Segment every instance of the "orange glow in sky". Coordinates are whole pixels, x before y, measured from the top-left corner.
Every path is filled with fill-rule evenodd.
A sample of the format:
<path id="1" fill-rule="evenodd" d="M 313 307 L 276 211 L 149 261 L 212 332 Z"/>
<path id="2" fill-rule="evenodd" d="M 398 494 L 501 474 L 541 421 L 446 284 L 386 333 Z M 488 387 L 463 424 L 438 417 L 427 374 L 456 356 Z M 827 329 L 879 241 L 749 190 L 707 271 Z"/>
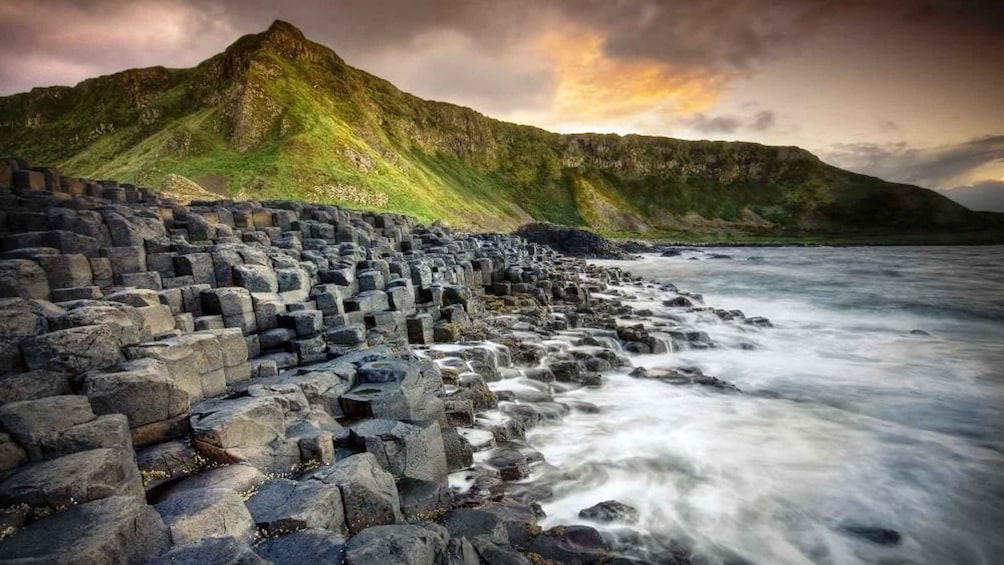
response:
<path id="1" fill-rule="evenodd" d="M 553 66 L 557 79 L 557 85 L 548 121 L 554 124 L 569 122 L 596 124 L 607 124 L 626 121 L 634 121 L 643 115 L 650 119 L 666 120 L 705 111 L 714 105 L 727 78 L 703 71 L 678 72 L 664 62 L 611 58 L 603 52 L 604 35 L 600 32 L 579 27 L 566 27 L 546 34 L 539 41 L 540 48 Z"/>

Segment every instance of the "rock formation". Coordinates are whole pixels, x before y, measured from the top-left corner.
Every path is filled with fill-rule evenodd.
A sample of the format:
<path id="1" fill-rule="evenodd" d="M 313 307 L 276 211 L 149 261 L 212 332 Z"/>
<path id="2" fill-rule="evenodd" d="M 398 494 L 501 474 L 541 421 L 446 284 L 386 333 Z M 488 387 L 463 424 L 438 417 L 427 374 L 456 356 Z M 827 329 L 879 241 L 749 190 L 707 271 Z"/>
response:
<path id="1" fill-rule="evenodd" d="M 455 233 L 396 214 L 363 212 L 296 202 L 194 201 L 185 206 L 133 185 L 73 178 L 8 160 L 12 174 L 0 186 L 0 563 L 299 563 L 323 558 L 346 563 L 526 563 L 530 553 L 556 561 L 595 562 L 607 556 L 608 542 L 584 525 L 532 536 L 539 513 L 532 493 L 509 483 L 527 478 L 544 458 L 523 441 L 527 428 L 560 418 L 572 408 L 553 399 L 555 387 L 599 386 L 604 371 L 631 364 L 622 352 L 713 346 L 704 334 L 621 326 L 615 318 L 637 316 L 616 301 L 591 298 L 609 283 L 642 284 L 620 270 L 594 267 L 513 235 Z M 679 308 L 697 309 L 701 298 L 691 295 Z M 498 386 L 515 379 L 527 385 L 517 390 Z"/>

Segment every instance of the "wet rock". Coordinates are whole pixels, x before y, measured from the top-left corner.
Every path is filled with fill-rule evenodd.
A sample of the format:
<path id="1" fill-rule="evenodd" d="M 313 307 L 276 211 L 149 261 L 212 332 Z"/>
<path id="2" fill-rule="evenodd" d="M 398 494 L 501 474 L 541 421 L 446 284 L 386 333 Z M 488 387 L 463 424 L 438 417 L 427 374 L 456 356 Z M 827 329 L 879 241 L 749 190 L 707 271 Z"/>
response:
<path id="1" fill-rule="evenodd" d="M 599 563 L 608 558 L 610 548 L 595 529 L 584 526 L 557 526 L 536 537 L 531 543 L 528 551 L 536 554 L 547 560 L 563 563 L 575 563 L 590 564 Z"/>
<path id="2" fill-rule="evenodd" d="M 757 316 L 751 317 L 744 320 L 745 324 L 754 326 L 760 328 L 772 328 L 773 324 L 766 318 Z"/>
<path id="3" fill-rule="evenodd" d="M 582 510 L 578 513 L 580 518 L 601 522 L 615 522 L 636 523 L 639 517 L 639 512 L 635 508 L 615 500 L 608 500 Z"/>
<path id="4" fill-rule="evenodd" d="M 507 481 L 517 481 L 529 477 L 529 462 L 526 456 L 520 450 L 513 448 L 500 448 L 493 451 L 490 456 L 486 459 L 486 463 L 499 471 L 502 480 Z"/>
<path id="5" fill-rule="evenodd" d="M 663 301 L 662 305 L 666 307 L 675 308 L 689 308 L 693 307 L 693 302 L 686 297 L 682 296 L 678 296 L 674 298 L 669 300 Z"/>
<path id="6" fill-rule="evenodd" d="M 877 545 L 887 546 L 898 545 L 902 538 L 901 534 L 895 530 L 887 528 L 855 524 L 846 524 L 839 527 L 840 531 L 855 537 L 859 538 Z"/>
<path id="7" fill-rule="evenodd" d="M 157 512 L 138 498 L 126 496 L 115 496 L 74 506 L 62 512 L 55 513 L 16 532 L 0 542 L 0 561 L 15 563 L 58 563 L 62 565 L 112 565 L 141 563 L 154 559 L 169 549 L 171 543 L 168 530 Z"/>
<path id="8" fill-rule="evenodd" d="M 452 510 L 444 519 L 443 524 L 452 538 L 467 538 L 471 541 L 480 536 L 485 536 L 493 543 L 503 545 L 509 545 L 509 538 L 507 528 L 501 519 L 494 514 L 483 510 L 464 508 Z"/>
<path id="9" fill-rule="evenodd" d="M 515 548 L 524 549 L 528 548 L 533 539 L 539 531 L 537 520 L 546 516 L 538 503 L 524 504 L 509 500 L 499 502 L 492 502 L 482 505 L 479 510 L 492 514 L 500 520 L 505 526 L 510 544 Z"/>
<path id="10" fill-rule="evenodd" d="M 629 373 L 632 377 L 658 380 L 665 383 L 679 386 L 686 385 L 698 385 L 720 390 L 724 392 L 742 392 L 739 388 L 728 382 L 712 376 L 705 375 L 699 368 L 693 367 L 665 368 L 655 368 L 649 369 L 638 367 Z"/>
<path id="11" fill-rule="evenodd" d="M 447 467 L 450 472 L 468 468 L 473 465 L 473 457 L 474 449 L 470 442 L 459 433 L 456 428 L 451 428 L 442 429 L 442 435 L 445 453 L 447 461 Z"/>

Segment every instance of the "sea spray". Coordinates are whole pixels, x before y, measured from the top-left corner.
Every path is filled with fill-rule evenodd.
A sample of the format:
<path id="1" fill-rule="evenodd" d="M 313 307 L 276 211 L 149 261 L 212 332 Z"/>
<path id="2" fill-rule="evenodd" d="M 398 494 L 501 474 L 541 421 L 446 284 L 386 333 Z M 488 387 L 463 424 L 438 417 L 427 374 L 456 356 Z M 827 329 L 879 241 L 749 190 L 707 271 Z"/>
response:
<path id="1" fill-rule="evenodd" d="M 1004 267 L 1000 266 L 1001 248 L 723 249 L 732 260 L 712 260 L 698 250 L 673 258 L 648 257 L 636 263 L 609 262 L 645 277 L 703 293 L 707 305 L 770 317 L 775 327 L 763 330 L 740 324 L 722 324 L 706 313 L 681 312 L 660 306 L 672 293 L 631 286 L 619 288 L 634 308 L 653 310 L 647 323 L 655 333 L 667 317 L 684 317 L 687 324 L 707 332 L 719 347 L 631 357 L 634 365 L 650 368 L 696 367 L 741 389 L 739 394 L 695 385 L 679 386 L 628 376 L 629 368 L 611 372 L 600 389 L 579 389 L 558 395 L 559 402 L 595 402 L 601 414 L 571 413 L 561 423 L 535 428 L 527 438 L 550 462 L 531 481 L 549 486 L 555 495 L 544 503 L 548 525 L 580 521 L 578 511 L 610 498 L 638 508 L 641 517 L 634 527 L 647 541 L 650 556 L 670 547 L 687 547 L 699 561 L 711 563 L 995 563 L 1004 550 L 1004 377 Z M 618 527 L 593 524 L 610 532 Z"/>

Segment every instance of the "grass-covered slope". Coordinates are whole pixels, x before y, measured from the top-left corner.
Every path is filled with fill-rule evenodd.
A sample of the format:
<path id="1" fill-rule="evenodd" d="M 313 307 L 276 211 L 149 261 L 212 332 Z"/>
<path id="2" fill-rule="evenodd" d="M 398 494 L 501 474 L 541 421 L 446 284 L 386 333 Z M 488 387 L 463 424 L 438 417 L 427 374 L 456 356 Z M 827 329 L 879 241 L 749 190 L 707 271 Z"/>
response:
<path id="1" fill-rule="evenodd" d="M 241 38 L 225 51 L 192 69 L 143 68 L 88 80 L 74 87 L 41 88 L 0 99 L 0 154 L 20 155 L 39 163 L 57 163 L 68 173 L 130 181 L 157 187 L 169 173 L 191 178 L 211 191 L 260 199 L 284 197 L 399 211 L 464 226 L 504 230 L 533 219 L 587 226 L 601 231 L 669 235 L 681 233 L 886 232 L 952 231 L 983 228 L 995 220 L 977 216 L 934 192 L 850 173 L 825 164 L 803 149 L 746 143 L 694 142 L 655 137 L 603 135 L 558 135 L 540 129 L 493 120 L 467 108 L 417 98 L 376 77 L 349 66 L 329 49 L 309 41 L 288 23 L 276 22 L 266 32 Z"/>

